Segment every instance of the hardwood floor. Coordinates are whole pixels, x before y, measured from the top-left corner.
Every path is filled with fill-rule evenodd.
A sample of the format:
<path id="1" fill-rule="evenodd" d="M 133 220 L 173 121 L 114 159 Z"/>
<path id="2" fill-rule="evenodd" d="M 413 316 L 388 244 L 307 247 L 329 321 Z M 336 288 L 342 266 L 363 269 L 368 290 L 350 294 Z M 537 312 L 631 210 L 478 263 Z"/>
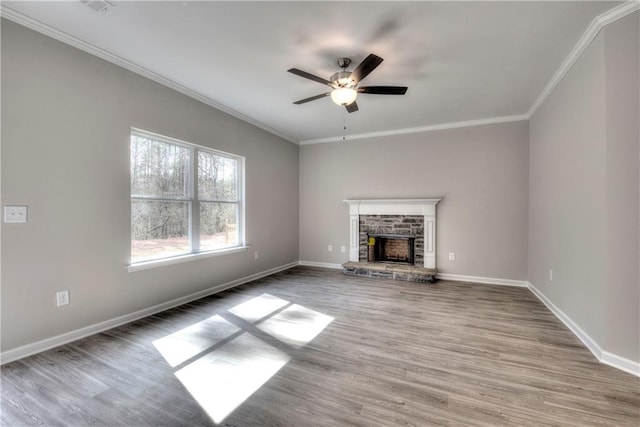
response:
<path id="1" fill-rule="evenodd" d="M 339 425 L 381 426 L 392 425 L 417 426 L 444 425 L 507 426 L 640 426 L 640 378 L 601 364 L 527 289 L 443 281 L 427 284 L 345 276 L 339 271 L 298 267 L 64 346 L 1 367 L 1 424 L 8 426 L 38 425 L 65 426 L 103 425 L 150 426 L 188 426 L 213 425 L 215 420 L 226 426 L 316 426 Z"/>

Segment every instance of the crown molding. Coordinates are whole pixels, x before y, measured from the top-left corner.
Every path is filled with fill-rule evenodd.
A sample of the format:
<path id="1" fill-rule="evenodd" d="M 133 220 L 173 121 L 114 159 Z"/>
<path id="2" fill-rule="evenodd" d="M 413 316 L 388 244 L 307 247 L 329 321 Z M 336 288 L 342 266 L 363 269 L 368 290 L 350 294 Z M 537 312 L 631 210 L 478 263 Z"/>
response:
<path id="1" fill-rule="evenodd" d="M 598 21 L 601 27 L 603 27 L 620 19 L 636 11 L 640 10 L 640 0 L 629 0 L 616 7 L 600 15 L 593 20 Z"/>
<path id="2" fill-rule="evenodd" d="M 432 125 L 417 127 L 397 129 L 349 135 L 343 138 L 343 136 L 336 136 L 324 138 L 313 139 L 300 141 L 298 145 L 306 145 L 337 142 L 348 141 L 370 138 L 401 135 L 436 131 L 468 127 L 521 121 L 530 119 L 527 114 L 514 115 L 473 120 Z"/>
<path id="3" fill-rule="evenodd" d="M 602 14 L 594 19 L 572 50 L 560 66 L 547 85 L 529 109 L 527 116 L 531 118 L 552 92 L 559 83 L 596 37 L 602 28 L 636 11 L 640 10 L 640 0 L 632 0 L 621 4 Z"/>
<path id="4" fill-rule="evenodd" d="M 267 125 L 228 107 L 210 98 L 121 57 L 99 48 L 20 13 L 0 3 L 0 16 L 57 40 L 77 48 L 135 73 L 248 123 L 295 144 L 302 145 L 348 141 L 370 138 L 401 135 L 451 129 L 528 120 L 532 117 L 595 38 L 603 27 L 620 19 L 640 9 L 640 0 L 629 0 L 596 17 L 592 22 L 538 97 L 531 106 L 527 113 L 507 116 L 398 129 L 357 134 L 346 136 L 335 136 L 299 141 Z"/>
<path id="5" fill-rule="evenodd" d="M 293 143 L 298 143 L 295 139 L 267 125 L 241 113 L 172 80 L 164 77 L 150 70 L 121 57 L 49 26 L 12 9 L 0 3 L 0 16 L 35 31 L 100 58 L 135 73 L 205 104 Z"/>
<path id="6" fill-rule="evenodd" d="M 449 123 L 427 126 L 358 134 L 347 136 L 337 136 L 299 141 L 299 145 L 305 145 L 347 141 L 368 138 L 426 132 L 508 122 L 526 120 L 530 120 L 538 109 L 544 102 L 567 73 L 595 38 L 602 28 L 630 14 L 640 10 L 640 0 L 629 0 L 596 17 L 583 34 L 569 54 L 562 63 L 547 85 L 529 109 L 527 113 L 515 115 L 483 119 Z"/>

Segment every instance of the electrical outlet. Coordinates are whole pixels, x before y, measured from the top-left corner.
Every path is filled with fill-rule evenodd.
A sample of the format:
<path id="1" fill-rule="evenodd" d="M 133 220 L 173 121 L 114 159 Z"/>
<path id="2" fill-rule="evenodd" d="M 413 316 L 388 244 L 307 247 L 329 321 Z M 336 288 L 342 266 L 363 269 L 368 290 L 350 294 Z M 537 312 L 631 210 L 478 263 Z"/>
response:
<path id="1" fill-rule="evenodd" d="M 257 260 L 258 260 L 260 256 L 259 251 L 255 251 L 254 254 L 254 259 Z"/>
<path id="2" fill-rule="evenodd" d="M 346 251 L 346 247 L 345 245 L 341 245 L 340 249 L 341 251 L 341 253 L 345 253 Z"/>
<path id="3" fill-rule="evenodd" d="M 70 303 L 69 290 L 61 290 L 63 291 L 58 291 L 56 295 L 57 299 L 57 306 L 59 307 L 64 305 L 68 305 Z"/>
<path id="4" fill-rule="evenodd" d="M 27 223 L 27 206 L 4 206 L 4 223 Z"/>
<path id="5" fill-rule="evenodd" d="M 332 245 L 328 245 L 328 252 L 332 252 L 333 251 L 333 247 Z"/>
<path id="6" fill-rule="evenodd" d="M 449 252 L 448 257 L 450 262 L 451 261 L 455 261 L 455 253 L 453 252 Z"/>

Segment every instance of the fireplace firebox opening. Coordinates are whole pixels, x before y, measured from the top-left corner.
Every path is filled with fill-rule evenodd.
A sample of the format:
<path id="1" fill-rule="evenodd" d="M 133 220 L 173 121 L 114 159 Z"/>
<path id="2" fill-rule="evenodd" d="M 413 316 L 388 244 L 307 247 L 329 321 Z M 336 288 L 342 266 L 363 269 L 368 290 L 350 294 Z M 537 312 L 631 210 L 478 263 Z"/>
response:
<path id="1" fill-rule="evenodd" d="M 389 262 L 413 265 L 415 262 L 415 236 L 411 235 L 377 234 L 368 234 L 369 251 L 368 262 Z"/>

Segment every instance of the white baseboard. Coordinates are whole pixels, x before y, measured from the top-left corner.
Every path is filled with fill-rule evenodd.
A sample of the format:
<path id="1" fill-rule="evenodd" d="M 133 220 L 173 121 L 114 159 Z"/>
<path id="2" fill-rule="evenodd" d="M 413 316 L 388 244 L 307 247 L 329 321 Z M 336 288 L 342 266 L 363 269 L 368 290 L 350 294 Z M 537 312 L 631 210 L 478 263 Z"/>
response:
<path id="1" fill-rule="evenodd" d="M 6 351 L 0 353 L 0 365 L 8 363 L 110 329 L 178 306 L 222 291 L 258 279 L 289 269 L 298 265 L 329 268 L 334 269 L 343 269 L 341 264 L 326 263 L 300 260 L 250 275 L 228 282 L 170 301 L 73 331 Z M 633 375 L 640 377 L 640 363 L 625 358 L 609 352 L 602 350 L 600 346 L 569 317 L 556 306 L 540 291 L 531 282 L 501 279 L 440 273 L 436 277 L 445 280 L 452 280 L 476 283 L 523 287 L 527 287 L 557 318 L 561 320 L 594 355 L 598 361 L 624 371 Z"/>
<path id="2" fill-rule="evenodd" d="M 606 364 L 634 375 L 640 377 L 640 363 L 625 358 L 603 350 L 598 343 L 579 327 L 572 319 L 556 306 L 539 290 L 531 283 L 529 282 L 526 284 L 531 291 L 554 315 L 564 323 L 585 346 L 589 349 L 599 362 Z"/>
<path id="3" fill-rule="evenodd" d="M 629 373 L 640 377 L 640 363 L 625 358 L 603 350 L 600 346 L 569 317 L 556 306 L 540 291 L 532 284 L 527 281 L 523 281 L 507 279 L 493 278 L 442 273 L 437 273 L 436 278 L 444 280 L 451 280 L 483 284 L 490 284 L 507 286 L 524 287 L 528 288 L 552 313 L 566 325 L 574 334 L 594 355 L 598 361 Z M 342 269 L 342 264 L 335 264 L 301 260 L 298 265 L 321 267 L 336 269 Z"/>
<path id="4" fill-rule="evenodd" d="M 636 362 L 614 354 L 606 351 L 602 351 L 602 355 L 600 359 L 600 362 L 634 375 L 640 377 L 640 363 Z"/>
<path id="5" fill-rule="evenodd" d="M 441 273 L 437 273 L 436 278 L 444 280 L 448 280 L 457 281 L 477 283 L 484 284 L 490 284 L 508 286 L 523 287 L 527 287 L 527 282 L 523 281 L 507 279 L 492 278 L 476 276 L 470 276 L 453 274 Z"/>
<path id="6" fill-rule="evenodd" d="M 298 265 L 298 261 L 283 265 L 253 274 L 228 282 L 176 299 L 144 309 L 59 335 L 12 349 L 0 353 L 0 365 L 8 363 L 47 350 L 51 349 L 94 334 L 137 320 L 219 292 L 255 280 L 289 269 Z"/>
<path id="7" fill-rule="evenodd" d="M 298 265 L 303 266 L 319 267 L 335 269 L 343 269 L 342 264 L 329 263 L 310 261 L 299 260 Z"/>
<path id="8" fill-rule="evenodd" d="M 573 332 L 576 336 L 594 355 L 600 361 L 602 354 L 602 350 L 598 344 L 585 332 L 567 315 L 550 301 L 547 297 L 532 284 L 528 282 L 528 287 L 537 298 L 560 320 Z"/>

